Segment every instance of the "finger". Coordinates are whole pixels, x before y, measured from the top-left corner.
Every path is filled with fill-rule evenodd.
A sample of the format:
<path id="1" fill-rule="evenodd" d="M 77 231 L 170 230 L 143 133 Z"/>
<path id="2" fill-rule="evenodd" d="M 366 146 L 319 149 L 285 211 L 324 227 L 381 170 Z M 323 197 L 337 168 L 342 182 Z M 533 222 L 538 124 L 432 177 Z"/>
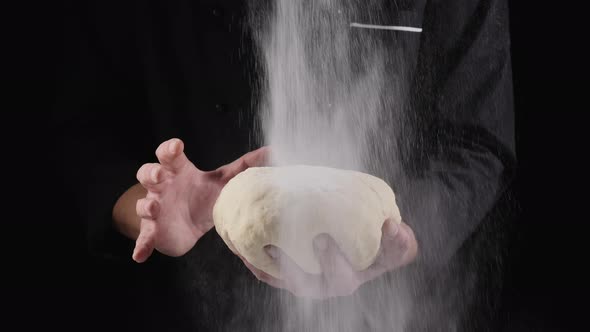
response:
<path id="1" fill-rule="evenodd" d="M 287 289 L 287 287 L 284 281 L 281 280 L 273 277 L 269 275 L 264 276 L 258 277 L 259 280 L 275 288 L 282 289 Z"/>
<path id="2" fill-rule="evenodd" d="M 322 272 L 327 281 L 353 279 L 354 270 L 333 239 L 329 236 L 325 234 L 319 234 L 314 240 L 314 248 L 320 264 L 322 268 Z"/>
<path id="3" fill-rule="evenodd" d="M 269 245 L 264 248 L 268 255 L 276 261 L 279 266 L 281 275 L 288 277 L 295 276 L 299 276 L 303 278 L 311 278 L 313 275 L 306 272 L 277 246 Z"/>
<path id="4" fill-rule="evenodd" d="M 405 242 L 405 246 L 406 250 L 403 256 L 401 261 L 401 265 L 406 265 L 413 261 L 416 257 L 418 253 L 418 244 L 416 240 L 415 235 L 413 231 L 410 226 L 403 222 L 400 225 L 400 229 L 403 230 Z"/>
<path id="5" fill-rule="evenodd" d="M 280 267 L 281 273 L 284 279 L 280 280 L 281 284 L 279 288 L 283 288 L 287 290 L 295 296 L 312 298 L 317 299 L 321 299 L 333 296 L 339 289 L 332 284 L 322 275 L 311 274 L 306 272 L 279 248 L 271 245 L 265 248 L 268 254 L 276 260 Z"/>
<path id="6" fill-rule="evenodd" d="M 323 279 L 321 275 L 316 275 L 305 272 L 304 270 L 279 248 L 275 246 L 270 245 L 265 248 L 266 252 L 276 261 L 279 266 L 281 275 L 283 278 L 281 281 L 285 289 L 298 296 L 310 296 L 322 292 L 322 287 Z"/>
<path id="7" fill-rule="evenodd" d="M 139 217 L 143 219 L 147 219 L 154 220 L 158 217 L 159 211 L 159 204 L 156 200 L 146 198 L 142 199 L 139 199 L 136 204 L 136 212 Z"/>
<path id="8" fill-rule="evenodd" d="M 323 297 L 346 296 L 351 295 L 361 285 L 362 281 L 357 274 L 334 240 L 326 234 L 322 234 L 314 240 L 314 247 L 324 275 Z"/>
<path id="9" fill-rule="evenodd" d="M 405 224 L 397 224 L 389 219 L 384 222 L 382 229 L 382 239 L 380 249 L 374 263 L 365 270 L 357 273 L 358 277 L 363 283 L 374 279 L 389 271 L 401 266 L 402 260 L 405 250 L 405 246 L 404 233 L 407 231 L 403 228 Z"/>
<path id="10" fill-rule="evenodd" d="M 136 262 L 141 263 L 145 262 L 152 253 L 154 249 L 155 243 L 156 227 L 156 223 L 152 220 L 142 219 L 141 224 L 141 229 L 140 234 L 137 239 L 135 248 L 132 257 Z"/>
<path id="11" fill-rule="evenodd" d="M 162 166 L 167 169 L 175 172 L 183 168 L 189 162 L 188 159 L 184 153 L 184 143 L 180 139 L 174 138 L 162 143 L 156 150 L 156 155 Z"/>
<path id="12" fill-rule="evenodd" d="M 395 238 L 401 226 L 401 224 L 396 223 L 390 219 L 388 219 L 383 223 L 382 230 L 382 241 L 386 241 Z"/>
<path id="13" fill-rule="evenodd" d="M 248 153 L 231 163 L 221 167 L 218 170 L 222 179 L 226 182 L 230 180 L 238 174 L 250 167 L 257 167 L 266 165 L 269 157 L 269 151 L 270 151 L 268 147 L 263 147 L 256 150 L 252 151 Z"/>
<path id="14" fill-rule="evenodd" d="M 142 185 L 145 188 L 153 191 L 164 179 L 163 169 L 161 165 L 156 163 L 148 163 L 143 165 L 140 168 L 137 173 L 137 179 Z"/>
<path id="15" fill-rule="evenodd" d="M 248 269 L 254 274 L 257 279 L 266 283 L 273 287 L 278 288 L 284 289 L 286 287 L 285 282 L 281 280 L 276 278 L 269 274 L 257 268 L 251 264 L 245 259 L 241 256 L 239 256 L 242 260 Z"/>
<path id="16" fill-rule="evenodd" d="M 396 225 L 391 221 L 387 221 L 383 227 L 383 234 L 380 252 L 375 264 L 382 265 L 385 269 L 390 270 L 399 267 L 408 263 L 416 256 L 417 248 L 413 232 L 407 224 L 403 223 Z"/>
<path id="17" fill-rule="evenodd" d="M 362 271 L 358 271 L 356 274 L 361 283 L 364 283 L 372 280 L 377 278 L 390 270 L 390 269 L 385 266 L 381 264 L 375 263 L 366 269 Z"/>

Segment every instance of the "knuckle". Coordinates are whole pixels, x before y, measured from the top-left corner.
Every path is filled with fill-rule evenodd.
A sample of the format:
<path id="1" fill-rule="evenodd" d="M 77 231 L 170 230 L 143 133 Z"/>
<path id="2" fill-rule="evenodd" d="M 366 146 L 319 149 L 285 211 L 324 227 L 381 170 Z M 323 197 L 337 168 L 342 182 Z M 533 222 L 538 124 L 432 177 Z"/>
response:
<path id="1" fill-rule="evenodd" d="M 157 164 L 153 166 L 150 172 L 151 176 L 151 178 L 154 182 L 158 182 L 161 177 L 162 169 L 162 167 L 158 164 Z"/>
<path id="2" fill-rule="evenodd" d="M 145 216 L 150 217 L 152 216 L 153 208 L 153 201 L 147 201 L 144 205 L 143 209 L 142 213 L 143 212 Z"/>
<path id="3" fill-rule="evenodd" d="M 145 199 L 141 199 L 136 202 L 136 213 L 137 215 L 141 215 L 143 207 L 143 206 Z"/>
<path id="4" fill-rule="evenodd" d="M 143 164 L 138 170 L 136 174 L 136 178 L 141 181 L 146 170 L 149 166 L 149 164 Z"/>
<path id="5" fill-rule="evenodd" d="M 157 214 L 159 210 L 159 206 L 158 202 L 153 200 L 153 201 L 150 202 L 149 208 L 149 212 L 151 216 L 153 216 Z"/>

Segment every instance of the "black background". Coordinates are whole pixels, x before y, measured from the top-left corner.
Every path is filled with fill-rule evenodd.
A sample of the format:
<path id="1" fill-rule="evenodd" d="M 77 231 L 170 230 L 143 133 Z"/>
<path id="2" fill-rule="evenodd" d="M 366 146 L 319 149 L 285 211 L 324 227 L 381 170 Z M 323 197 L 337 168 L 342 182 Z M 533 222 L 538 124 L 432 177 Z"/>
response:
<path id="1" fill-rule="evenodd" d="M 6 317 L 15 319 L 24 328 L 34 326 L 58 327 L 62 330 L 87 330 L 116 329 L 118 322 L 136 315 L 132 303 L 141 300 L 122 286 L 141 276 L 142 269 L 107 264 L 87 254 L 83 227 L 68 207 L 70 192 L 61 187 L 57 175 L 66 167 L 51 153 L 56 144 L 49 119 L 60 111 L 54 107 L 67 47 L 65 36 L 68 7 L 65 3 L 54 2 L 50 4 L 28 4 L 16 10 L 8 33 L 6 51 L 11 57 L 2 79 L 7 85 L 3 120 L 5 180 L 11 197 L 4 206 L 6 227 L 3 233 L 3 251 L 7 268 L 3 269 L 2 295 L 9 306 L 2 311 Z M 582 70 L 582 45 L 588 37 L 579 37 L 583 21 L 575 18 L 577 11 L 554 3 L 511 1 L 511 22 L 517 133 L 517 155 L 519 166 L 516 188 L 519 210 L 509 250 L 502 310 L 505 331 L 574 331 L 583 330 L 586 287 L 582 271 L 587 263 L 583 226 L 588 217 L 578 212 L 585 207 L 583 176 L 585 163 L 581 159 L 588 149 L 583 138 L 585 129 L 581 116 L 585 110 L 583 84 L 587 79 Z"/>

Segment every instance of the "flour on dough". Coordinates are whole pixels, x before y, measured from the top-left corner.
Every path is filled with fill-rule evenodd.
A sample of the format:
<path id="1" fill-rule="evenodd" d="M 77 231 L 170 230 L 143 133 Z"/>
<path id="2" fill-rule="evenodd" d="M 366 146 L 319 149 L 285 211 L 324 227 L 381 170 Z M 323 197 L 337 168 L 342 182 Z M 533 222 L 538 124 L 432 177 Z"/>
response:
<path id="1" fill-rule="evenodd" d="M 313 238 L 322 233 L 330 234 L 355 270 L 364 270 L 374 262 L 380 246 L 382 224 L 388 219 L 400 224 L 401 219 L 393 191 L 383 180 L 365 173 L 317 166 L 287 166 L 283 167 L 258 167 L 250 168 L 233 178 L 223 189 L 214 207 L 213 214 L 216 230 L 232 251 L 239 254 L 257 268 L 280 279 L 279 265 L 263 250 L 266 245 L 277 246 L 306 272 L 320 275 L 321 269 L 313 250 Z"/>

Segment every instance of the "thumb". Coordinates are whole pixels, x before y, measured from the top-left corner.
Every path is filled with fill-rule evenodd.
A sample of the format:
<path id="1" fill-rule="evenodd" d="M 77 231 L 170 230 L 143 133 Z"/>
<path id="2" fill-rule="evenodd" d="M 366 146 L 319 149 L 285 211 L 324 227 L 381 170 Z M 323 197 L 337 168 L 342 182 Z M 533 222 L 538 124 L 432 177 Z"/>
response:
<path id="1" fill-rule="evenodd" d="M 405 265 L 412 261 L 415 257 L 417 253 L 417 243 L 413 231 L 408 225 L 403 222 L 394 226 L 392 222 L 383 224 L 383 236 L 381 246 L 381 253 L 378 259 L 379 263 L 385 266 L 389 269 Z"/>
<path id="2" fill-rule="evenodd" d="M 269 147 L 265 146 L 253 151 L 249 152 L 233 162 L 222 167 L 218 169 L 224 182 L 226 182 L 230 180 L 237 175 L 245 170 L 250 167 L 257 167 L 267 165 L 269 157 L 270 151 Z"/>

